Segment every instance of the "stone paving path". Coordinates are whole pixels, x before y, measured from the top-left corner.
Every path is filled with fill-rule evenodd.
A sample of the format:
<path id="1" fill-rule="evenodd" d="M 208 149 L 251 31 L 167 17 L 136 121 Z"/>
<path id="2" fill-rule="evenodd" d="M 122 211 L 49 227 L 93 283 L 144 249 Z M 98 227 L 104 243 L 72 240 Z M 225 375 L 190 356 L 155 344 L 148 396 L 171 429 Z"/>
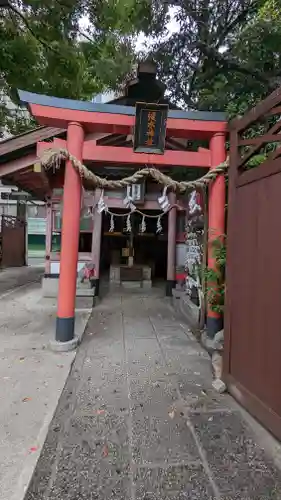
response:
<path id="1" fill-rule="evenodd" d="M 184 325 L 174 317 L 170 304 L 158 291 L 145 296 L 132 291 L 121 295 L 117 293 L 107 296 L 93 313 L 54 418 L 25 500 L 107 500 L 111 499 L 126 500 L 211 500 L 265 500 L 281 498 L 281 474 L 265 451 L 256 443 L 254 435 L 237 407 L 229 396 L 216 394 L 211 390 L 209 360 Z"/>

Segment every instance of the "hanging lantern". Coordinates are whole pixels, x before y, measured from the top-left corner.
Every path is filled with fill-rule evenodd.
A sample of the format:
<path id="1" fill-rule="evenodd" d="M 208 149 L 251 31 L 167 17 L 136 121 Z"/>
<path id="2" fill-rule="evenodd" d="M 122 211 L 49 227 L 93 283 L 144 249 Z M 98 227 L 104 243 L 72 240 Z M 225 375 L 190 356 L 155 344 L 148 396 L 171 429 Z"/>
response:
<path id="1" fill-rule="evenodd" d="M 137 204 L 141 204 L 144 202 L 144 198 L 145 188 L 144 182 L 141 183 L 128 185 L 127 187 L 126 198 L 130 200 L 134 203 Z"/>

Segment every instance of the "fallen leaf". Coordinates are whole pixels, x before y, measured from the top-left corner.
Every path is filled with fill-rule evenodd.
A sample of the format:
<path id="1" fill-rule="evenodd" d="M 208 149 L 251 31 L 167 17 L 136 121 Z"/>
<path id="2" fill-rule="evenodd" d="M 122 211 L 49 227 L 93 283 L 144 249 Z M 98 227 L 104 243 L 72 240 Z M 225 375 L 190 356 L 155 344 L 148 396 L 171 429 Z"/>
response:
<path id="1" fill-rule="evenodd" d="M 100 415 L 105 413 L 105 410 L 101 409 L 100 409 L 96 411 L 97 415 Z"/>
<path id="2" fill-rule="evenodd" d="M 109 453 L 108 446 L 106 445 L 104 445 L 102 453 L 103 457 L 107 457 Z"/>
<path id="3" fill-rule="evenodd" d="M 30 397 L 26 397 L 22 399 L 22 402 L 26 402 L 31 401 L 31 398 Z"/>

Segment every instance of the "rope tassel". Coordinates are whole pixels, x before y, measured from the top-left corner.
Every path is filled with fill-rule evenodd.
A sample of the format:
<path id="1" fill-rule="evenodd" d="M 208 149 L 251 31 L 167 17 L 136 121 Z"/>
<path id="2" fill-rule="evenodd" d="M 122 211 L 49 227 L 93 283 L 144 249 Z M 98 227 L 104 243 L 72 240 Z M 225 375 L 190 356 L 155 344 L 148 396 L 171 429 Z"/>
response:
<path id="1" fill-rule="evenodd" d="M 143 234 L 146 230 L 146 225 L 145 216 L 142 217 L 141 227 L 140 229 Z"/>
<path id="2" fill-rule="evenodd" d="M 115 215 L 111 214 L 110 221 L 110 225 L 109 232 L 114 232 L 115 225 L 114 222 L 114 216 Z"/>
<path id="3" fill-rule="evenodd" d="M 103 211 L 107 212 L 108 208 L 104 201 L 103 194 L 103 190 L 102 190 L 99 201 L 98 202 L 97 210 L 100 215 Z"/>
<path id="4" fill-rule="evenodd" d="M 162 233 L 163 228 L 162 227 L 161 221 L 161 217 L 160 215 L 157 219 L 157 223 L 156 232 L 158 234 Z"/>
<path id="5" fill-rule="evenodd" d="M 127 217 L 126 222 L 126 231 L 130 233 L 132 230 L 131 219 L 131 215 L 130 213 Z"/>

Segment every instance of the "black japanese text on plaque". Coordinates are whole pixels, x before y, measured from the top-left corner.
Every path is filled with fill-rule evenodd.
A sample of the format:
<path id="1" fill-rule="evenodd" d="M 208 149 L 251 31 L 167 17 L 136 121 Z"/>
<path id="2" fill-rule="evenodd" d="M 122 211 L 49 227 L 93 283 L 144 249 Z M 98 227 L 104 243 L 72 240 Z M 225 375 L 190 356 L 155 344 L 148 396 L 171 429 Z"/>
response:
<path id="1" fill-rule="evenodd" d="M 166 127 L 168 111 L 168 105 L 144 103 L 136 103 L 136 117 L 135 122 L 134 145 L 134 151 L 140 153 L 145 153 L 164 154 L 165 149 Z"/>

